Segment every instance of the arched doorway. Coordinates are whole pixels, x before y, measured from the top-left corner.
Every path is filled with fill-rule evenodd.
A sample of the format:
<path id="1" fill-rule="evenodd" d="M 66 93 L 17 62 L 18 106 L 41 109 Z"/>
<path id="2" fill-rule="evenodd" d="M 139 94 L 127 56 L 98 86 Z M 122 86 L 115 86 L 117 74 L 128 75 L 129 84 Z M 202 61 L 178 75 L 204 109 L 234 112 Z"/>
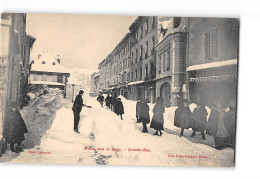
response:
<path id="1" fill-rule="evenodd" d="M 170 97 L 171 99 L 170 92 L 170 84 L 167 82 L 166 82 L 162 84 L 160 91 L 160 95 L 163 99 L 164 103 L 166 107 L 170 107 L 170 99 L 171 101 Z"/>

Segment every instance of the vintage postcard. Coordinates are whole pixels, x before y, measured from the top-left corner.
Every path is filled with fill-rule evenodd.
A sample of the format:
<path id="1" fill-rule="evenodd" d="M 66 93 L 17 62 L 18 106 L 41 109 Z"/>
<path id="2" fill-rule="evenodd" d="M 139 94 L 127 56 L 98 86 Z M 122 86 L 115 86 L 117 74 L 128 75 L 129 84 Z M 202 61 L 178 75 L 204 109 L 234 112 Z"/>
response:
<path id="1" fill-rule="evenodd" d="M 239 45 L 239 18 L 189 17 L 137 16 L 68 14 L 1 13 L 0 90 L 0 162 L 7 163 L 110 165 L 149 166 L 212 167 L 235 167 L 237 93 Z"/>

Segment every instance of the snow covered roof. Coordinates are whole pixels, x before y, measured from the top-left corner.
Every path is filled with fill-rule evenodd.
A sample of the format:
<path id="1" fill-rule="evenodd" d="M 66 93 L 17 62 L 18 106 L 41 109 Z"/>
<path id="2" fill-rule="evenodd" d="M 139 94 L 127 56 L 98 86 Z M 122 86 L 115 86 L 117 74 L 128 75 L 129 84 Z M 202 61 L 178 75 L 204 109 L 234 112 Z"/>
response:
<path id="1" fill-rule="evenodd" d="M 132 82 L 128 83 L 128 86 L 133 85 L 139 84 L 145 82 L 143 81 L 134 81 L 136 82 Z"/>
<path id="2" fill-rule="evenodd" d="M 66 84 L 56 82 L 44 81 L 30 81 L 30 84 L 36 84 L 49 85 L 63 86 Z"/>
<path id="3" fill-rule="evenodd" d="M 229 60 L 221 61 L 213 62 L 209 63 L 196 65 L 190 66 L 187 68 L 187 71 L 201 70 L 204 69 L 213 68 L 226 66 L 235 65 L 237 64 L 237 59 L 231 59 L 233 60 Z"/>
<path id="4" fill-rule="evenodd" d="M 51 55 L 51 54 L 47 52 L 46 54 L 42 55 L 39 59 L 34 61 L 34 65 L 33 63 L 32 66 L 31 71 L 35 71 L 48 72 L 67 73 L 68 73 L 68 69 L 67 69 L 58 63 L 57 59 Z"/>

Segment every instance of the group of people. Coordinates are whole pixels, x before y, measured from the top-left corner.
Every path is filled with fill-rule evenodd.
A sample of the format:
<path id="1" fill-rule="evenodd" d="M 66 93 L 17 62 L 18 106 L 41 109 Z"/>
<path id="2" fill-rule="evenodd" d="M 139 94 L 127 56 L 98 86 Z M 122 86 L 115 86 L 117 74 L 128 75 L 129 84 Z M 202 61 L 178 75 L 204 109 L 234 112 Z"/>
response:
<path id="1" fill-rule="evenodd" d="M 180 137 L 182 137 L 185 129 L 192 128 L 193 131 L 190 137 L 196 136 L 196 132 L 200 132 L 203 140 L 206 140 L 205 136 L 205 132 L 210 136 L 214 136 L 215 146 L 216 149 L 222 149 L 226 147 L 235 147 L 235 137 L 236 105 L 234 100 L 229 102 L 228 107 L 223 107 L 219 102 L 215 102 L 211 108 L 211 112 L 209 117 L 207 121 L 208 112 L 207 112 L 205 104 L 201 102 L 196 103 L 197 106 L 192 113 L 189 107 L 189 100 L 183 99 L 179 105 L 175 112 L 174 121 L 174 126 L 181 128 Z M 161 136 L 164 129 L 164 116 L 165 108 L 162 97 L 158 97 L 156 100 L 156 103 L 153 109 L 153 116 L 150 122 L 149 110 L 149 105 L 148 107 L 149 100 L 147 99 L 137 101 L 136 108 L 136 113 L 137 123 L 142 123 L 143 127 L 142 133 L 148 133 L 147 126 L 150 123 L 150 128 L 153 128 L 155 131 L 154 135 L 158 135 Z"/>
<path id="2" fill-rule="evenodd" d="M 109 109 L 115 113 L 119 116 L 120 116 L 121 120 L 123 120 L 124 108 L 123 104 L 121 100 L 121 98 L 118 98 L 114 95 L 110 95 L 112 94 L 108 93 L 104 101 L 104 96 L 100 93 L 97 98 L 97 100 L 100 104 L 102 108 L 103 106 L 103 104 L 105 100 L 105 104 L 107 108 L 108 109 Z"/>
<path id="3" fill-rule="evenodd" d="M 215 148 L 218 149 L 222 149 L 226 147 L 233 147 L 234 149 L 235 143 L 235 132 L 236 110 L 235 112 L 236 105 L 234 100 L 230 100 L 228 107 L 224 108 L 220 102 L 216 102 L 212 105 L 210 114 L 208 120 L 207 119 L 208 113 L 205 106 L 202 102 L 197 102 L 197 107 L 191 112 L 188 101 L 184 99 L 175 112 L 174 123 L 175 126 L 181 128 L 180 138 L 182 137 L 185 129 L 192 128 L 193 132 L 190 137 L 196 136 L 196 132 L 200 132 L 203 140 L 205 140 L 205 131 L 210 136 L 214 136 Z"/>
<path id="4" fill-rule="evenodd" d="M 159 96 L 156 100 L 156 103 L 153 109 L 153 114 L 154 114 L 150 122 L 149 107 L 147 103 L 149 103 L 149 99 L 139 100 L 136 105 L 136 113 L 137 123 L 142 123 L 143 127 L 142 133 L 148 133 L 147 127 L 147 123 L 148 124 L 151 122 L 150 127 L 151 129 L 152 127 L 155 131 L 154 135 L 158 135 L 160 136 L 163 134 L 162 131 L 165 128 L 163 127 L 164 121 L 164 117 L 163 113 L 165 112 L 165 107 L 163 103 L 163 99 L 160 97 Z"/>

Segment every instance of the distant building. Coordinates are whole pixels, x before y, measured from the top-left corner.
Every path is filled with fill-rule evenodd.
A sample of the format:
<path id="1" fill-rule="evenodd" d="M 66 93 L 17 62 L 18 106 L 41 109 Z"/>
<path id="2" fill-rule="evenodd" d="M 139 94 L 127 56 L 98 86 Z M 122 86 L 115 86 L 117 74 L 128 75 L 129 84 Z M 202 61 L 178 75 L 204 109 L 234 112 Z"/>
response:
<path id="1" fill-rule="evenodd" d="M 67 72 L 69 71 L 61 65 L 60 58 L 58 57 L 54 57 L 49 53 L 47 51 L 47 53 L 43 55 L 39 55 L 39 59 L 32 62 L 29 81 L 30 86 L 31 85 L 46 85 L 51 88 L 59 88 L 64 91 L 64 96 L 66 96 L 66 84 L 70 75 L 71 74 Z"/>
<path id="2" fill-rule="evenodd" d="M 94 97 L 97 96 L 98 92 L 99 94 L 99 76 L 100 76 L 99 72 L 95 72 L 90 75 L 91 76 L 90 87 L 90 96 Z"/>

